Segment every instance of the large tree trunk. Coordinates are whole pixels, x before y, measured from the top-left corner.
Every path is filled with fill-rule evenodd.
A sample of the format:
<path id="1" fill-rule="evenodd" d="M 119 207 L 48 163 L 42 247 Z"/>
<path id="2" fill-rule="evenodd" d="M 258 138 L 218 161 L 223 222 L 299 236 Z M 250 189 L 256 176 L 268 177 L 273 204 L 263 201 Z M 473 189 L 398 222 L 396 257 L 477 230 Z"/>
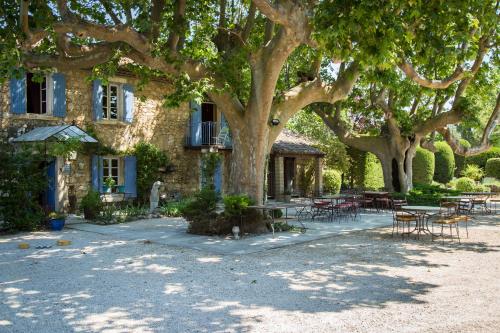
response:
<path id="1" fill-rule="evenodd" d="M 269 130 L 266 125 L 259 128 L 249 126 L 238 128 L 232 132 L 233 140 L 233 148 L 231 160 L 231 173 L 230 177 L 231 191 L 234 194 L 247 194 L 259 204 L 263 203 L 264 198 L 265 170 L 266 156 L 268 156 L 268 136 Z"/>

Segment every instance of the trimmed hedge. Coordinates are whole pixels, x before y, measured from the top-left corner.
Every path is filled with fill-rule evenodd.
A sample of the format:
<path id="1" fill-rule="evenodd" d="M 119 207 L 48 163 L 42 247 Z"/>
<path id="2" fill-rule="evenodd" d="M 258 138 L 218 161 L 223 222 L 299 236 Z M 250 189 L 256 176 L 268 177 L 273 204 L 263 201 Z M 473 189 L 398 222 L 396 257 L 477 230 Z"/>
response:
<path id="1" fill-rule="evenodd" d="M 323 178 L 323 188 L 324 192 L 329 193 L 338 193 L 340 189 L 341 185 L 341 173 L 338 171 L 333 169 L 329 169 L 324 171 Z"/>
<path id="2" fill-rule="evenodd" d="M 500 158 L 491 158 L 487 160 L 485 169 L 487 177 L 493 177 L 497 179 L 500 179 Z"/>
<path id="3" fill-rule="evenodd" d="M 468 157 L 466 159 L 466 164 L 475 164 L 484 169 L 485 169 L 487 161 L 492 158 L 500 158 L 500 147 L 492 147 L 487 151 L 477 155 Z"/>
<path id="4" fill-rule="evenodd" d="M 438 142 L 434 144 L 436 148 L 435 157 L 435 165 L 434 180 L 440 183 L 444 183 L 445 184 L 452 180 L 454 173 L 455 169 L 455 165 L 454 154 L 450 146 L 445 142 Z"/>
<path id="5" fill-rule="evenodd" d="M 433 153 L 429 150 L 418 147 L 416 151 L 416 154 L 413 160 L 413 183 L 417 184 L 422 184 L 431 185 L 433 180 L 435 168 L 435 158 Z"/>
<path id="6" fill-rule="evenodd" d="M 456 190 L 460 191 L 461 192 L 471 192 L 475 191 L 476 187 L 476 184 L 474 180 L 470 178 L 466 177 L 462 177 L 458 179 L 456 183 Z"/>
<path id="7" fill-rule="evenodd" d="M 382 166 L 379 160 L 374 154 L 365 152 L 349 147 L 348 152 L 352 160 L 350 172 L 348 174 L 348 178 L 350 179 L 352 187 L 365 189 L 376 190 L 384 187 L 384 183 Z"/>
<path id="8" fill-rule="evenodd" d="M 466 166 L 466 159 L 463 155 L 454 154 L 456 170 L 454 174 L 456 178 L 461 177 L 462 173 L 462 172 Z M 465 147 L 469 148 L 472 146 L 471 145 L 468 141 L 464 139 L 460 139 L 460 144 Z"/>

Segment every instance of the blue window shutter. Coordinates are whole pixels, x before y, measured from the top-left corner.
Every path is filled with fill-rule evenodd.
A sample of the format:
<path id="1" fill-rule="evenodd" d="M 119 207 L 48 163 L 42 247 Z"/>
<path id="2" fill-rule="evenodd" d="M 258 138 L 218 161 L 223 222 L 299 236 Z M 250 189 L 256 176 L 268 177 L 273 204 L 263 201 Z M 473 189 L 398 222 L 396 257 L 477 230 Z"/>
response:
<path id="1" fill-rule="evenodd" d="M 222 162 L 220 161 L 217 166 L 214 177 L 214 184 L 215 190 L 216 192 L 221 193 L 222 191 Z"/>
<path id="2" fill-rule="evenodd" d="M 202 133 L 201 122 L 202 118 L 201 111 L 201 105 L 195 102 L 196 101 L 191 101 L 190 104 L 191 113 L 190 118 L 190 134 L 191 142 L 190 142 L 192 146 L 200 146 L 202 142 Z"/>
<path id="3" fill-rule="evenodd" d="M 135 156 L 126 156 L 124 159 L 124 164 L 125 192 L 128 197 L 133 197 L 133 198 L 137 197 L 137 186 L 136 182 L 137 176 L 137 160 Z"/>
<path id="4" fill-rule="evenodd" d="M 123 92 L 124 117 L 124 121 L 128 123 L 132 123 L 133 118 L 134 106 L 134 90 L 133 86 L 128 84 L 124 84 L 122 88 Z"/>
<path id="5" fill-rule="evenodd" d="M 93 155 L 92 158 L 92 168 L 91 172 L 92 182 L 92 187 L 95 191 L 102 192 L 102 188 L 103 168 L 102 157 L 97 155 Z"/>
<path id="6" fill-rule="evenodd" d="M 100 80 L 94 80 L 93 83 L 93 92 L 92 96 L 93 102 L 93 119 L 96 120 L 101 120 L 102 118 L 102 100 L 103 94 L 102 85 Z"/>
<path id="7" fill-rule="evenodd" d="M 64 118 L 66 115 L 66 80 L 64 74 L 60 73 L 55 73 L 52 75 L 53 83 L 53 116 Z"/>
<path id="8" fill-rule="evenodd" d="M 48 164 L 47 169 L 48 187 L 46 193 L 46 200 L 47 206 L 50 211 L 55 211 L 56 207 L 56 193 L 57 189 L 56 170 L 56 160 L 53 160 Z"/>
<path id="9" fill-rule="evenodd" d="M 25 114 L 27 106 L 26 87 L 26 76 L 23 72 L 23 76 L 19 79 L 13 78 L 10 81 L 10 87 L 11 109 L 12 114 Z"/>

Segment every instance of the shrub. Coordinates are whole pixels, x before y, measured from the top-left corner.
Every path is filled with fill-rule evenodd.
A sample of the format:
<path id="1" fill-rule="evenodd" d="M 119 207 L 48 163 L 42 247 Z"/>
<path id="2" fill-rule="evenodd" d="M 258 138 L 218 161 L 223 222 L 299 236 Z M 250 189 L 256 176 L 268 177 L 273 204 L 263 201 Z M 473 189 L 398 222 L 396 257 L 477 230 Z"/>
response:
<path id="1" fill-rule="evenodd" d="M 245 214 L 248 206 L 253 204 L 253 200 L 245 194 L 239 195 L 231 195 L 225 196 L 223 200 L 224 204 L 224 213 L 228 218 L 235 217 L 239 217 Z"/>
<path id="2" fill-rule="evenodd" d="M 44 193 L 48 186 L 47 171 L 45 167 L 42 166 L 46 164 L 45 156 L 39 150 L 26 147 L 16 150 L 10 145 L 2 145 L 0 148 L 0 218 L 3 222 L 2 228 L 12 231 L 28 231 L 39 228 L 42 224 L 44 219 L 44 212 L 37 198 L 43 197 Z"/>
<path id="3" fill-rule="evenodd" d="M 409 204 L 414 205 L 426 205 L 435 206 L 439 205 L 440 201 L 443 196 L 450 195 L 457 195 L 460 193 L 458 191 L 446 189 L 436 185 L 415 184 L 414 188 L 405 196 Z M 393 195 L 394 198 L 398 198 L 399 196 Z"/>
<path id="4" fill-rule="evenodd" d="M 486 165 L 488 159 L 495 158 L 500 158 L 500 147 L 492 147 L 487 151 L 480 154 L 478 154 L 474 156 L 470 156 L 466 158 L 466 164 L 475 164 L 482 168 L 483 169 L 485 169 Z"/>
<path id="5" fill-rule="evenodd" d="M 80 209 L 83 210 L 85 218 L 92 220 L 97 218 L 102 210 L 103 206 L 101 201 L 99 192 L 90 189 L 87 193 L 82 199 L 80 203 Z"/>
<path id="6" fill-rule="evenodd" d="M 185 199 L 180 201 L 169 202 L 160 207 L 160 213 L 165 216 L 172 217 L 178 217 L 182 216 L 182 211 L 183 211 L 190 200 L 189 199 Z"/>
<path id="7" fill-rule="evenodd" d="M 475 191 L 476 185 L 475 181 L 473 179 L 465 177 L 462 177 L 458 179 L 456 183 L 456 190 L 460 191 L 461 192 L 471 192 Z"/>
<path id="8" fill-rule="evenodd" d="M 434 180 L 441 183 L 448 183 L 453 177 L 455 166 L 454 154 L 450 146 L 445 142 L 438 142 L 434 144 L 436 148 L 435 157 L 435 167 Z"/>
<path id="9" fill-rule="evenodd" d="M 349 147 L 348 151 L 352 160 L 350 172 L 347 174 L 350 182 L 350 187 L 356 187 L 366 189 L 371 189 L 376 190 L 384 187 L 383 173 L 381 164 L 377 157 L 373 154 L 357 150 Z"/>
<path id="10" fill-rule="evenodd" d="M 215 174 L 220 163 L 222 159 L 222 155 L 218 153 L 214 152 L 209 152 L 211 153 L 204 154 L 202 158 L 202 173 L 203 187 L 215 188 Z"/>
<path id="11" fill-rule="evenodd" d="M 338 193 L 340 189 L 342 180 L 341 177 L 341 173 L 338 171 L 333 169 L 329 169 L 324 171 L 323 178 L 323 188 L 325 192 L 330 193 Z"/>
<path id="12" fill-rule="evenodd" d="M 413 182 L 416 184 L 424 184 L 428 185 L 432 184 L 433 178 L 434 177 L 435 159 L 434 154 L 429 150 L 418 147 L 416 151 L 416 154 L 413 160 Z"/>
<path id="13" fill-rule="evenodd" d="M 464 170 L 462 172 L 462 176 L 469 178 L 470 178 L 476 181 L 480 181 L 484 176 L 484 171 L 478 166 L 474 164 L 471 164 L 466 166 Z"/>
<path id="14" fill-rule="evenodd" d="M 456 168 L 454 174 L 455 177 L 460 177 L 466 165 L 466 160 L 465 156 L 454 154 Z M 459 139 L 461 145 L 467 148 L 471 148 L 471 144 L 468 141 L 464 139 Z"/>
<path id="15" fill-rule="evenodd" d="M 195 219 L 201 216 L 209 216 L 214 213 L 216 208 L 217 194 L 213 188 L 206 187 L 201 190 L 195 194 L 193 200 L 189 201 L 181 210 L 182 215 L 188 219 Z"/>
<path id="16" fill-rule="evenodd" d="M 312 186 L 314 182 L 315 170 L 314 160 L 309 160 L 308 162 L 304 163 L 300 169 L 298 176 L 298 181 L 299 187 L 301 191 L 301 196 L 307 196 L 312 193 Z"/>
<path id="17" fill-rule="evenodd" d="M 500 179 L 500 158 L 491 158 L 487 160 L 485 169 L 488 177 L 493 177 L 497 179 Z"/>
<path id="18" fill-rule="evenodd" d="M 137 180 L 136 180 L 138 196 L 139 201 L 143 202 L 147 202 L 148 200 L 151 188 L 154 182 L 160 180 L 162 177 L 162 169 L 166 170 L 170 165 L 168 156 L 156 146 L 152 144 L 143 142 L 140 142 L 135 145 L 130 153 L 137 157 Z"/>

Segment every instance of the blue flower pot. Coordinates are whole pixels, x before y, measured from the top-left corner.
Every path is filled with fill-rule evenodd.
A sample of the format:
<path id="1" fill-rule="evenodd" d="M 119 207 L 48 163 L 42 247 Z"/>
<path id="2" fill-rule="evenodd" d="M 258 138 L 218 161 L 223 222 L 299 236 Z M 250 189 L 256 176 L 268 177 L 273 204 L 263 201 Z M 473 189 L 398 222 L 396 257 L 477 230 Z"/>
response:
<path id="1" fill-rule="evenodd" d="M 62 230 L 65 224 L 65 220 L 64 218 L 60 218 L 58 219 L 52 219 L 49 221 L 50 225 L 50 229 L 54 231 L 58 231 Z"/>

